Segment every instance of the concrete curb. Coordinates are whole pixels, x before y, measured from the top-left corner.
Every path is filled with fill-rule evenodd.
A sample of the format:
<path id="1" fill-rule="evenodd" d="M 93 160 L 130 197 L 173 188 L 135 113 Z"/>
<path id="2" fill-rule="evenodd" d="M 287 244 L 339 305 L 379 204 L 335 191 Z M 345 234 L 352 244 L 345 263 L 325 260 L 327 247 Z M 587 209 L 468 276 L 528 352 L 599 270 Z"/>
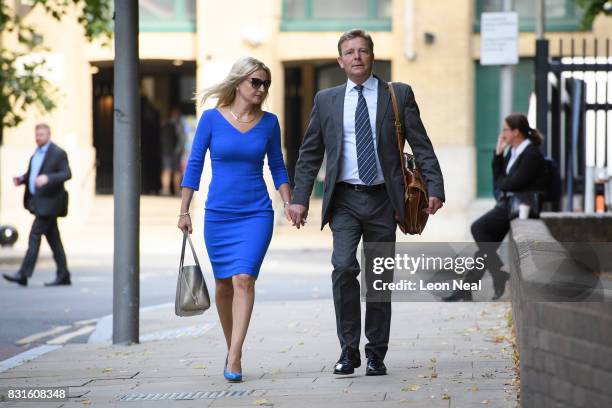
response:
<path id="1" fill-rule="evenodd" d="M 21 353 L 10 358 L 0 362 L 0 373 L 1 373 L 35 359 L 47 353 L 55 350 L 62 347 L 61 345 L 42 345 Z"/>

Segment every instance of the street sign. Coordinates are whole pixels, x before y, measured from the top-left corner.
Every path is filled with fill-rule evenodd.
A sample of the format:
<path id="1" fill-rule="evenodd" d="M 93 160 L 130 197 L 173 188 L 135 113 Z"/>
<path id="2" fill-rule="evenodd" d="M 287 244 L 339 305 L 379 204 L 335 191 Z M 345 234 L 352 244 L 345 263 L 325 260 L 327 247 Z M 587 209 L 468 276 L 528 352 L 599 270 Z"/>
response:
<path id="1" fill-rule="evenodd" d="M 486 12 L 481 14 L 481 65 L 513 65 L 518 63 L 518 12 Z"/>

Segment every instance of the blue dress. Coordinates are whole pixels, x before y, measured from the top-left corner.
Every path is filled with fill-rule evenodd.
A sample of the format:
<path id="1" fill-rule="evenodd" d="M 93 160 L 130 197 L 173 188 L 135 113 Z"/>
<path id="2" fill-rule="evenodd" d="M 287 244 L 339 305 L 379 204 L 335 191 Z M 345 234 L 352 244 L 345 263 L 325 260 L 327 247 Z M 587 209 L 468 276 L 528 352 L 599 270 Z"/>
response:
<path id="1" fill-rule="evenodd" d="M 215 278 L 219 279 L 228 278 L 236 274 L 247 274 L 257 277 L 272 236 L 274 215 L 271 202 L 263 176 L 263 161 L 266 154 L 276 190 L 289 180 L 282 156 L 280 138 L 280 129 L 277 116 L 265 111 L 259 122 L 249 131 L 242 133 L 229 123 L 217 108 L 204 111 L 199 121 L 181 187 L 188 187 L 198 191 L 206 152 L 210 151 L 212 177 L 205 206 L 204 229 L 205 242 Z"/>

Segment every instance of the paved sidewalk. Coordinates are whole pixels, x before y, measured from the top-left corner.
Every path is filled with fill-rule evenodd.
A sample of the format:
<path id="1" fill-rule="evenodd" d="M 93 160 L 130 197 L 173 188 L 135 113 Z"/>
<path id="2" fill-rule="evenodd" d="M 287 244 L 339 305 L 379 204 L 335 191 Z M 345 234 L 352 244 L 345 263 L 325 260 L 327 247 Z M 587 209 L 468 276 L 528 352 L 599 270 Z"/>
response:
<path id="1" fill-rule="evenodd" d="M 226 349 L 218 323 L 200 336 L 146 342 L 135 346 L 69 345 L 0 374 L 0 387 L 69 386 L 70 401 L 42 403 L 8 402 L 0 403 L 0 407 L 172 407 L 314 407 L 445 407 L 515 407 L 517 390 L 513 385 L 512 350 L 506 341 L 509 335 L 506 322 L 507 303 L 394 303 L 390 350 L 386 359 L 389 376 L 364 377 L 364 365 L 354 375 L 342 377 L 331 374 L 332 367 L 339 354 L 332 299 L 307 301 L 261 302 L 256 305 L 244 352 L 243 365 L 245 383 L 229 384 L 221 376 Z M 214 318 L 216 311 L 212 309 L 202 316 L 182 319 L 185 325 L 204 324 Z M 175 394 L 197 399 L 177 400 Z"/>

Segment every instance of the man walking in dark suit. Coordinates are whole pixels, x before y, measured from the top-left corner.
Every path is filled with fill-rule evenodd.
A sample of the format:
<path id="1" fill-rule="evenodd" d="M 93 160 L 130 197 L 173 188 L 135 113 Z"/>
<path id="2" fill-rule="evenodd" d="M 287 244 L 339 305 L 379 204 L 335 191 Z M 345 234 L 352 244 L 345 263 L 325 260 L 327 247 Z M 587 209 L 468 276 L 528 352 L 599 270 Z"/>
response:
<path id="1" fill-rule="evenodd" d="M 295 174 L 295 186 L 290 212 L 294 225 L 299 228 L 305 221 L 314 181 L 325 155 L 327 159 L 322 214 L 322 229 L 328 221 L 333 234 L 332 279 L 337 331 L 342 351 L 334 370 L 334 374 L 352 374 L 361 363 L 359 348 L 361 331 L 360 287 L 357 277 L 360 271 L 356 253 L 359 242 L 363 238 L 367 265 L 372 263 L 365 244 L 372 243 L 390 243 L 394 248 L 397 220 L 404 218 L 404 186 L 388 85 L 372 74 L 374 58 L 372 38 L 363 30 L 351 30 L 340 37 L 338 44 L 338 63 L 348 77 L 346 84 L 317 92 L 309 124 L 300 151 Z M 394 83 L 407 141 L 410 145 L 427 184 L 429 195 L 428 214 L 435 214 L 444 201 L 443 179 L 438 161 L 421 120 L 412 89 L 406 84 Z M 386 297 L 381 301 L 366 302 L 365 333 L 368 340 L 365 350 L 367 360 L 366 375 L 385 375 L 387 371 L 384 360 L 388 347 L 391 316 L 390 298 Z M 366 266 L 365 280 L 370 283 L 374 276 L 372 270 Z"/>
<path id="2" fill-rule="evenodd" d="M 66 152 L 50 140 L 51 135 L 49 126 L 43 123 L 36 125 L 35 136 L 37 148 L 30 160 L 28 170 L 23 176 L 13 177 L 15 187 L 25 183 L 24 207 L 36 216 L 29 236 L 28 249 L 18 272 L 14 275 L 4 274 L 5 279 L 23 286 L 27 286 L 27 281 L 32 275 L 38 255 L 42 235 L 45 235 L 53 254 L 57 269 L 55 280 L 44 285 L 49 286 L 70 285 L 71 281 L 67 265 L 66 258 L 57 223 L 57 217 L 67 216 L 68 194 L 64 187 L 64 182 L 70 179 L 71 175 Z"/>

